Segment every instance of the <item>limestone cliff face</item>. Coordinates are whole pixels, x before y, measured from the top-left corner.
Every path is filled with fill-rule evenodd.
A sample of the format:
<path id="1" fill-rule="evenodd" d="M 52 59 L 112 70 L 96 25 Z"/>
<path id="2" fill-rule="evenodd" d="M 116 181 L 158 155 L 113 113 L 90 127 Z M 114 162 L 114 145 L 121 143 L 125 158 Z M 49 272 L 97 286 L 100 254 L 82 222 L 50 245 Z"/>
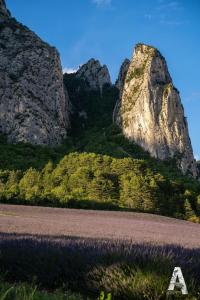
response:
<path id="1" fill-rule="evenodd" d="M 106 65 L 101 66 L 100 62 L 99 61 L 92 58 L 85 64 L 80 67 L 76 74 L 77 77 L 83 79 L 87 82 L 89 88 L 94 90 L 99 89 L 100 89 L 101 93 L 104 85 L 109 85 L 113 84 L 111 82 L 110 75 L 108 69 Z"/>
<path id="2" fill-rule="evenodd" d="M 0 0 L 0 132 L 6 134 L 10 142 L 16 142 L 21 141 L 36 144 L 54 145 L 59 143 L 66 135 L 69 124 L 68 110 L 69 100 L 63 88 L 63 78 L 59 55 L 56 49 L 43 42 L 37 35 L 11 17 L 6 8 L 4 0 Z"/>
<path id="3" fill-rule="evenodd" d="M 178 91 L 173 85 L 165 60 L 158 50 L 152 47 L 138 43 L 135 48 L 133 58 L 129 67 L 121 94 L 120 104 L 118 109 L 115 113 L 115 122 L 122 127 L 123 133 L 127 138 L 136 142 L 146 150 L 153 156 L 162 160 L 172 157 L 177 157 L 177 164 L 184 174 L 188 173 L 195 177 L 197 176 L 197 167 L 193 155 L 191 143 L 189 136 L 187 121 L 184 115 L 184 111 Z"/>

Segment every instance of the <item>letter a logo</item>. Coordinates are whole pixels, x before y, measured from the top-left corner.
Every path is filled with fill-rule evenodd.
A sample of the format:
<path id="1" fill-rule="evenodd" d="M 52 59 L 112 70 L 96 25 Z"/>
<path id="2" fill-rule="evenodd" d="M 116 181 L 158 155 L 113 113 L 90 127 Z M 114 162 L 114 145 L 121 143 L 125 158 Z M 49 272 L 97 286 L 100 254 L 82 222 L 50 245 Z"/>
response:
<path id="1" fill-rule="evenodd" d="M 168 288 L 168 292 L 170 292 L 174 291 L 175 287 L 179 288 L 181 291 L 183 295 L 187 295 L 188 293 L 185 281 L 180 267 L 175 267 L 173 272 L 172 277 L 170 281 L 169 287 Z"/>

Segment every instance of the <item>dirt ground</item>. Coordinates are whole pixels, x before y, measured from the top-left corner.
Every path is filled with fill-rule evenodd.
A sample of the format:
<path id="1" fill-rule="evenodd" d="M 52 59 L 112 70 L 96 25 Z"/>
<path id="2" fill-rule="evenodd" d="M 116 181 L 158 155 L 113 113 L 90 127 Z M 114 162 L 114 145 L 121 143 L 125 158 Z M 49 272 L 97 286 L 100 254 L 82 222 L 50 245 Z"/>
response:
<path id="1" fill-rule="evenodd" d="M 190 248 L 195 248 L 200 247 L 200 224 L 196 224 L 180 220 L 150 214 L 126 212 L 100 211 L 69 209 L 25 206 L 0 204 L 0 233 L 7 233 L 32 234 L 58 236 L 70 236 L 81 237 L 102 238 L 131 240 L 136 243 L 148 242 L 161 245 L 166 244 L 175 244 Z"/>

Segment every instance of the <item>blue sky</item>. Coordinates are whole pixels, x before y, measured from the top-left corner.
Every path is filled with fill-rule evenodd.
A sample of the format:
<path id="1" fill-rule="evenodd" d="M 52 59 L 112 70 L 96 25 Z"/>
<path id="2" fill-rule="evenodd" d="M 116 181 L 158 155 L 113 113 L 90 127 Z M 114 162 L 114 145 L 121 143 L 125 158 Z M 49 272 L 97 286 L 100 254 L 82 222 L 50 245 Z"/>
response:
<path id="1" fill-rule="evenodd" d="M 63 69 L 75 69 L 92 57 L 99 59 L 102 63 L 108 66 L 113 81 L 115 80 L 121 63 L 125 57 L 131 58 L 134 45 L 139 42 L 147 43 L 158 48 L 166 59 L 175 86 L 179 89 L 182 101 L 185 108 L 185 114 L 188 118 L 189 130 L 195 156 L 200 159 L 200 67 L 200 0 L 181 0 L 177 1 L 169 0 L 68 0 L 7 0 L 7 5 L 13 16 L 33 30 L 43 39 L 52 45 L 56 46 L 60 53 Z"/>

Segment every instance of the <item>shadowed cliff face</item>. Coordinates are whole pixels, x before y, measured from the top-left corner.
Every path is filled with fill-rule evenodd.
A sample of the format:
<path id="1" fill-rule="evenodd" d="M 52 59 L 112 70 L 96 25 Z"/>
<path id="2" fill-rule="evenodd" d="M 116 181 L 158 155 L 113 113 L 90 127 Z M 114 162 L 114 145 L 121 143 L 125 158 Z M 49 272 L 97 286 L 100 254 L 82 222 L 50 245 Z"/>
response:
<path id="1" fill-rule="evenodd" d="M 119 97 L 117 101 L 114 109 L 112 118 L 114 123 L 119 123 L 121 122 L 121 118 L 119 114 L 117 113 L 120 107 L 121 102 L 121 98 L 123 90 L 125 80 L 130 64 L 130 60 L 126 58 L 123 62 L 120 68 L 119 72 L 118 77 L 115 83 L 116 88 L 119 90 Z"/>
<path id="2" fill-rule="evenodd" d="M 125 58 L 120 68 L 118 77 L 115 83 L 115 85 L 120 91 L 123 90 L 124 83 L 128 69 L 130 65 L 130 60 L 126 58 L 126 60 Z"/>
<path id="3" fill-rule="evenodd" d="M 0 19 L 4 17 L 10 17 L 10 12 L 7 10 L 6 5 L 4 0 L 0 0 Z"/>
<path id="4" fill-rule="evenodd" d="M 43 42 L 37 35 L 11 17 L 6 8 L 4 0 L 0 0 L 0 91 L 0 132 L 6 134 L 10 142 L 16 142 L 21 141 L 36 144 L 52 145 L 60 143 L 66 135 L 69 124 L 67 92 L 64 92 L 62 72 L 59 55 L 56 49 Z"/>
<path id="5" fill-rule="evenodd" d="M 197 169 L 193 154 L 191 143 L 189 136 L 187 121 L 184 115 L 184 111 L 178 91 L 173 85 L 165 60 L 157 49 L 146 45 L 138 44 L 135 48 L 134 54 L 125 79 L 124 86 L 120 92 L 121 98 L 114 117 L 115 122 L 122 127 L 124 135 L 129 139 L 134 141 L 144 148 L 145 150 L 149 151 L 152 156 L 163 160 L 172 157 L 177 157 L 177 164 L 184 174 L 189 173 L 196 178 L 197 174 Z"/>

